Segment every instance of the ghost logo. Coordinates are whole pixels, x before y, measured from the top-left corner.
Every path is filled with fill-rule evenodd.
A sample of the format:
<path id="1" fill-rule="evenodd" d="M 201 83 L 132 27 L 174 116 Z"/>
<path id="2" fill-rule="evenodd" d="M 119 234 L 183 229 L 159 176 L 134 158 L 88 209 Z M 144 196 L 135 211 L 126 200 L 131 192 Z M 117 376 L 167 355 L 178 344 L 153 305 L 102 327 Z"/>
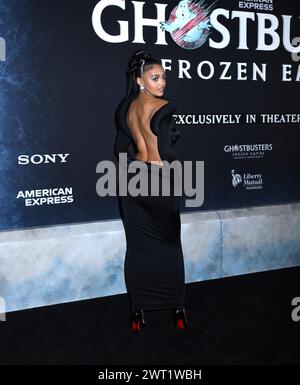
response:
<path id="1" fill-rule="evenodd" d="M 0 297 L 0 322 L 2 321 L 6 321 L 6 303 L 4 299 L 5 298 Z"/>
<path id="2" fill-rule="evenodd" d="M 6 43 L 4 38 L 0 37 L 0 61 L 6 61 Z"/>
<path id="3" fill-rule="evenodd" d="M 242 178 L 240 174 L 235 174 L 235 170 L 231 170 L 232 180 L 232 185 L 235 187 L 242 182 Z"/>
<path id="4" fill-rule="evenodd" d="M 209 15 L 216 1 L 208 7 L 204 6 L 204 1 L 197 2 L 186 0 L 182 0 L 173 10 L 170 15 L 169 20 L 165 22 L 160 22 L 162 30 L 170 33 L 174 41 L 181 47 L 187 49 L 195 49 L 201 47 L 206 41 L 209 35 L 212 25 L 210 24 Z"/>
<path id="5" fill-rule="evenodd" d="M 299 52 L 295 47 L 295 52 L 292 53 L 292 60 L 296 62 L 300 61 L 300 54 L 296 53 Z M 299 43 L 300 43 L 300 37 L 295 37 L 292 42 L 292 45 L 296 47 L 299 45 L 296 44 Z"/>

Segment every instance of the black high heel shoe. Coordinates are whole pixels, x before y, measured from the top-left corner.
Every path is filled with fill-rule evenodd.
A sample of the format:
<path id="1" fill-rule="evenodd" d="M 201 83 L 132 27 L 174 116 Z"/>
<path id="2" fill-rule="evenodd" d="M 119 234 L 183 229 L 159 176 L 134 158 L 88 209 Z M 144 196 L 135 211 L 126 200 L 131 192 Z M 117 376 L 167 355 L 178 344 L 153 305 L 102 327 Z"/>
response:
<path id="1" fill-rule="evenodd" d="M 143 310 L 139 309 L 141 310 L 136 310 L 132 313 L 131 318 L 131 329 L 135 331 L 139 331 L 146 326 L 146 323 L 144 319 L 144 314 Z"/>
<path id="2" fill-rule="evenodd" d="M 173 313 L 174 318 L 175 320 L 175 324 L 177 329 L 182 330 L 186 329 L 188 325 L 188 322 L 186 313 L 186 309 L 182 308 L 178 309 L 175 309 Z"/>

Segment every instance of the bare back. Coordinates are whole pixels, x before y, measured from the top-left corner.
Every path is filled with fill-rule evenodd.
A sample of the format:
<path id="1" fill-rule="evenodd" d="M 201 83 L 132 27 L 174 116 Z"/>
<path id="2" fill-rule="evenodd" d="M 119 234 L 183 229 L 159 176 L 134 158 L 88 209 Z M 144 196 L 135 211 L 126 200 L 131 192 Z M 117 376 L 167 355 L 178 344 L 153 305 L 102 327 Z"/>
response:
<path id="1" fill-rule="evenodd" d="M 158 149 L 157 141 L 157 137 L 152 131 L 150 126 L 150 122 L 152 117 L 157 110 L 163 105 L 168 103 L 168 101 L 163 100 L 163 104 L 161 101 L 156 101 L 152 103 L 142 103 L 134 99 L 129 106 L 126 119 L 127 119 L 127 125 L 130 131 L 136 145 L 137 149 L 136 159 L 148 162 L 155 162 L 162 163 Z"/>

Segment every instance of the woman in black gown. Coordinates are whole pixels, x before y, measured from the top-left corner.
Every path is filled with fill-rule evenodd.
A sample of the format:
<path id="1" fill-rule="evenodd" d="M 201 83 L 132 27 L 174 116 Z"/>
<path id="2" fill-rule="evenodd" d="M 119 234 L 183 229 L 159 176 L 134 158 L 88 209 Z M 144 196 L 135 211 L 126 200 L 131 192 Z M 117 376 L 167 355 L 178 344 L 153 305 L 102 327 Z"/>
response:
<path id="1" fill-rule="evenodd" d="M 165 160 L 170 163 L 176 159 L 172 146 L 180 136 L 172 116 L 177 106 L 175 101 L 161 98 L 165 84 L 165 74 L 161 63 L 142 51 L 137 51 L 132 59 L 128 73 L 128 84 L 127 95 L 120 103 L 116 112 L 117 140 L 116 138 L 115 153 L 121 165 L 120 155 L 125 156 L 126 160 L 125 167 L 123 161 L 122 178 L 126 176 L 127 187 L 137 174 L 129 171 L 129 167 L 133 162 L 141 164 L 140 175 L 148 180 L 147 195 L 143 194 L 136 196 L 121 194 L 118 184 L 118 195 L 120 212 L 125 231 L 127 246 L 124 267 L 126 288 L 129 296 L 131 307 L 131 330 L 141 330 L 146 324 L 143 310 L 172 309 L 176 327 L 183 330 L 188 324 L 185 306 L 185 289 L 184 264 L 181 241 L 181 227 L 179 207 L 180 199 L 174 192 L 174 174 L 171 170 L 168 176 L 162 174 Z M 151 195 L 150 189 L 151 175 L 155 173 L 161 187 L 164 178 L 168 178 L 170 185 L 170 194 L 166 197 L 160 186 L 158 196 Z"/>

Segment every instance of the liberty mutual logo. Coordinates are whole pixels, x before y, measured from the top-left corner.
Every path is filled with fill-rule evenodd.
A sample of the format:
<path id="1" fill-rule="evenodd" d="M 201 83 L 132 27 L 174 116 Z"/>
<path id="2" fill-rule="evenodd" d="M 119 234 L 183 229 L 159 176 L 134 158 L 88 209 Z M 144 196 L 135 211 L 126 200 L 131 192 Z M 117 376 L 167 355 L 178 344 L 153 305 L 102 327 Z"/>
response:
<path id="1" fill-rule="evenodd" d="M 249 172 L 244 172 L 242 175 L 238 173 L 237 174 L 233 168 L 231 171 L 232 182 L 232 186 L 235 188 L 239 185 L 241 185 L 244 189 L 249 190 L 255 190 L 262 189 L 263 187 L 263 175 L 262 173 L 258 173 L 254 174 Z"/>
<path id="2" fill-rule="evenodd" d="M 235 173 L 235 170 L 231 170 L 232 179 L 232 183 L 233 187 L 235 187 L 241 183 L 242 183 L 242 178 L 240 174 Z"/>

